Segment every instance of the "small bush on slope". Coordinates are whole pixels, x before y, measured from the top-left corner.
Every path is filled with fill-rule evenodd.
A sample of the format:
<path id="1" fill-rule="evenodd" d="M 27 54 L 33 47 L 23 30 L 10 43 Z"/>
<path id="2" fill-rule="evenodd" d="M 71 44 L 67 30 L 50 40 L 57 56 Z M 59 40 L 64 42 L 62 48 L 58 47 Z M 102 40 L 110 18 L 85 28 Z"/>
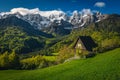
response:
<path id="1" fill-rule="evenodd" d="M 58 54 L 57 59 L 58 64 L 59 63 L 63 63 L 65 60 L 74 56 L 74 50 L 70 48 L 66 47 L 68 46 L 63 46 L 65 47 L 61 48 Z"/>

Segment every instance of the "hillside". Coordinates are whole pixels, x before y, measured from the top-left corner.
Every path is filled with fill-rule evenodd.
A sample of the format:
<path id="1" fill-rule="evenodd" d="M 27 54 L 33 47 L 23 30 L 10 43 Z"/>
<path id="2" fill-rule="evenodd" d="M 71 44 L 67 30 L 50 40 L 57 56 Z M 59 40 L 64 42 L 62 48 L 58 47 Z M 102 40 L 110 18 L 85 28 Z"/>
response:
<path id="1" fill-rule="evenodd" d="M 55 66 L 47 68 L 35 70 L 27 71 L 23 71 L 17 70 L 19 71 L 13 70 L 0 71 L 0 76 L 1 80 L 120 80 L 120 65 L 119 67 L 120 63 L 119 64 L 120 60 L 120 48 L 116 49 L 105 53 L 103 54 L 99 54 L 96 56 L 92 58 L 80 60 L 76 60 L 62 64 Z"/>
<path id="2" fill-rule="evenodd" d="M 113 39 L 117 39 L 115 40 L 119 42 L 114 42 L 117 43 L 118 45 L 113 48 L 118 47 L 119 43 L 120 37 L 120 15 L 115 14 L 111 14 L 113 15 L 110 15 L 105 19 L 96 23 L 92 23 L 84 28 L 82 30 L 81 28 L 73 29 L 70 34 L 66 37 L 59 41 L 51 47 L 50 48 L 51 51 L 54 52 L 58 52 L 62 46 L 63 47 L 65 45 L 72 47 L 74 44 L 74 43 L 78 37 L 79 36 L 90 36 L 98 45 L 99 48 L 100 46 L 100 51 L 102 50 L 101 47 L 105 47 L 104 44 L 107 44 L 108 42 L 109 47 L 113 41 L 114 43 Z M 106 40 L 111 40 L 111 42 L 110 42 Z M 101 45 L 102 43 L 103 45 Z M 104 49 L 106 48 L 102 48 Z M 106 50 L 108 50 L 107 48 Z"/>
<path id="3" fill-rule="evenodd" d="M 9 51 L 9 52 L 13 50 L 15 50 L 16 53 L 28 53 L 33 51 L 38 50 L 42 48 L 44 44 L 44 38 L 52 37 L 52 35 L 44 33 L 44 32 L 34 29 L 33 26 L 32 26 L 27 22 L 20 19 L 14 16 L 9 16 L 9 17 L 4 19 L 0 19 L 0 53 L 4 53 L 5 51 Z"/>

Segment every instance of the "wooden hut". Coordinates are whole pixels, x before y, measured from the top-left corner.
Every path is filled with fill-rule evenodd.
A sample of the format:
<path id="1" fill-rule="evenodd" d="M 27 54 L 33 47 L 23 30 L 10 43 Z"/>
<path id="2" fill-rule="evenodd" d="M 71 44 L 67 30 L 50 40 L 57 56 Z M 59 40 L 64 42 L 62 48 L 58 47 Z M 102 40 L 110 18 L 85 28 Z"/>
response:
<path id="1" fill-rule="evenodd" d="M 92 53 L 92 49 L 96 47 L 97 46 L 93 40 L 90 36 L 80 36 L 76 39 L 78 40 L 76 41 L 74 46 L 75 54 L 75 55 L 82 54 L 85 58 L 86 54 L 89 54 Z M 87 52 L 88 53 L 86 53 L 86 52 Z"/>

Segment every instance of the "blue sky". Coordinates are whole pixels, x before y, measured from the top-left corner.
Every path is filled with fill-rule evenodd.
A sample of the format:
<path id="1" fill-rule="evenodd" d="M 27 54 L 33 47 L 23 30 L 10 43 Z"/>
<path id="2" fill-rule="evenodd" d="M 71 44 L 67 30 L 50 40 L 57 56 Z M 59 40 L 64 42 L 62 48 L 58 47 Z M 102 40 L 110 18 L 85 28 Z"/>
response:
<path id="1" fill-rule="evenodd" d="M 103 13 L 110 13 L 108 14 L 116 13 L 120 14 L 120 0 L 1 0 L 0 3 L 0 12 L 4 12 L 9 11 L 13 8 L 17 8 L 21 7 L 31 9 L 35 8 L 39 8 L 39 9 L 44 11 L 45 9 L 45 11 L 48 10 L 55 10 L 60 9 L 66 12 L 68 11 L 72 11 L 71 12 L 75 10 L 81 11 L 81 10 L 85 8 L 86 9 L 97 10 Z"/>

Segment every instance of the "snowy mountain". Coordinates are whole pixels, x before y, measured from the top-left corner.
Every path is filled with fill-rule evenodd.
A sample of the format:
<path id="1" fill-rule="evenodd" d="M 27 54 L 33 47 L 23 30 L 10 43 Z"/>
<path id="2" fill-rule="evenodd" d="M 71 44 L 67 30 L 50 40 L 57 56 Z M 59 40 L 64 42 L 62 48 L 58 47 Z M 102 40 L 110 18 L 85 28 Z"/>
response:
<path id="1" fill-rule="evenodd" d="M 0 13 L 0 19 L 7 18 L 7 17 L 12 15 L 13 17 L 13 15 L 29 23 L 33 26 L 34 26 L 35 29 L 44 30 L 45 30 L 45 28 L 53 26 L 54 23 L 57 26 L 64 26 L 64 29 L 70 29 L 82 27 L 89 25 L 91 23 L 98 22 L 106 18 L 107 16 L 108 15 L 103 15 L 99 12 L 93 12 L 89 9 L 82 9 L 84 10 L 77 12 L 79 11 L 75 11 L 71 14 L 73 15 L 68 15 L 64 12 L 60 10 L 45 11 L 41 11 L 37 8 L 33 9 L 19 8 L 15 8 L 13 9 L 9 12 L 4 12 Z"/>
<path id="2" fill-rule="evenodd" d="M 90 24 L 91 23 L 98 22 L 104 19 L 106 19 L 107 15 L 103 15 L 99 12 L 97 12 L 93 13 L 90 9 L 83 9 L 81 12 L 75 11 L 73 13 L 71 17 L 70 16 L 70 21 L 69 22 L 74 25 L 74 29 L 75 28 L 86 26 Z"/>

